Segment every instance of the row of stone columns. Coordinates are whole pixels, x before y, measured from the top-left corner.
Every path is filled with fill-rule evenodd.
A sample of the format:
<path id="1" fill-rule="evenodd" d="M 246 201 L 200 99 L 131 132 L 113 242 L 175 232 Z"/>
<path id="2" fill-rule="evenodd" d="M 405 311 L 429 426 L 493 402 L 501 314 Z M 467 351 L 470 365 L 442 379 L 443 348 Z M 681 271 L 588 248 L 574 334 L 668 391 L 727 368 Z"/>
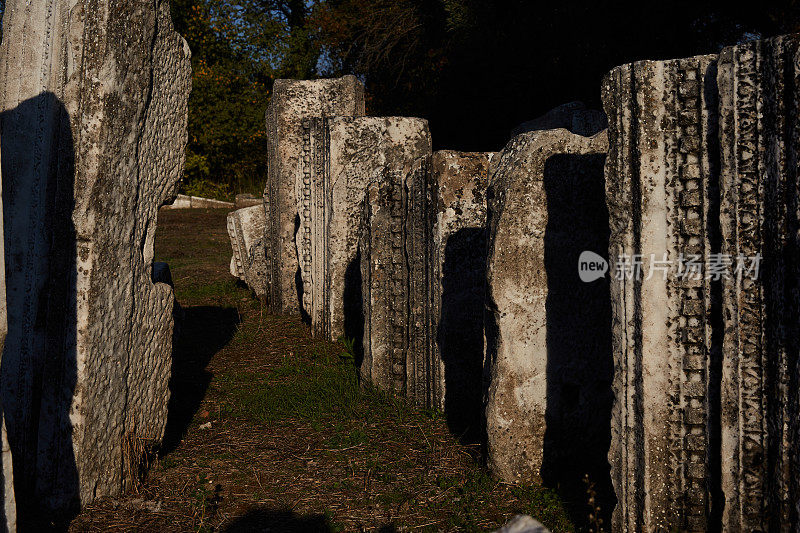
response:
<path id="1" fill-rule="evenodd" d="M 799 525 L 800 427 L 799 307 L 798 118 L 800 59 L 796 35 L 736 45 L 717 54 L 669 61 L 644 61 L 617 67 L 603 80 L 602 95 L 609 128 L 580 106 L 564 107 L 528 124 L 500 153 L 432 152 L 427 124 L 420 119 L 363 117 L 363 90 L 355 79 L 277 83 L 268 116 L 270 173 L 265 196 L 267 259 L 271 262 L 270 305 L 277 312 L 304 310 L 318 336 L 356 340 L 362 379 L 444 412 L 459 430 L 485 430 L 489 466 L 508 481 L 542 480 L 579 492 L 583 473 L 608 492 L 615 530 L 782 530 Z"/>
<path id="2" fill-rule="evenodd" d="M 160 441 L 166 426 L 173 328 L 173 295 L 171 286 L 154 281 L 153 263 L 153 245 L 158 207 L 174 195 L 183 170 L 190 77 L 190 52 L 182 38 L 173 31 L 168 1 L 7 0 L 3 17 L 3 39 L 0 48 L 0 140 L 2 147 L 4 278 L 0 319 L 5 340 L 0 375 L 4 427 L 2 452 L 3 510 L 6 529 L 58 523 L 81 506 L 103 496 L 116 495 L 136 481 L 146 450 Z"/>

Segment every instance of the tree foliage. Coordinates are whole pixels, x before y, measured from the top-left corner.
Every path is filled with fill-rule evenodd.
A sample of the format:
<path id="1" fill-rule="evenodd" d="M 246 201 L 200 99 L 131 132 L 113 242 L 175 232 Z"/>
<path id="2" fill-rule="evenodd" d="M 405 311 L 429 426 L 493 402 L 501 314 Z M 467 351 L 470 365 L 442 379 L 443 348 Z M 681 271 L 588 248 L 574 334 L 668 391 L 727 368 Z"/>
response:
<path id="1" fill-rule="evenodd" d="M 429 119 L 436 149 L 493 150 L 501 149 L 513 127 L 565 102 L 579 100 L 598 108 L 601 77 L 614 66 L 639 59 L 661 59 L 716 52 L 722 46 L 753 38 L 800 30 L 800 0 L 739 4 L 715 0 L 703 3 L 686 0 L 668 2 L 564 0 L 548 3 L 519 0 L 172 0 L 176 28 L 186 37 L 193 52 L 194 88 L 190 102 L 190 141 L 187 153 L 187 179 L 206 179 L 228 184 L 234 191 L 258 192 L 264 183 L 266 161 L 264 115 L 274 79 L 356 74 L 366 84 L 368 113 L 376 115 L 411 115 Z"/>

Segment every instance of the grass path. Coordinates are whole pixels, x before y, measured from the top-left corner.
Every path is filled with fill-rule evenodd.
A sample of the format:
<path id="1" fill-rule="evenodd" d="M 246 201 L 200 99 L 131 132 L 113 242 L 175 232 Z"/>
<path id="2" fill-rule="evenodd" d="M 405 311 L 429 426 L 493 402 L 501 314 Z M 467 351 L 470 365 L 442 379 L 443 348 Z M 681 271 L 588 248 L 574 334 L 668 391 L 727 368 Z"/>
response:
<path id="1" fill-rule="evenodd" d="M 85 509 L 70 525 L 73 531 L 361 531 L 365 530 L 482 531 L 494 529 L 517 513 L 530 513 L 555 531 L 569 531 L 573 529 L 555 493 L 538 487 L 513 487 L 494 481 L 480 464 L 480 449 L 459 444 L 437 413 L 424 412 L 400 400 L 359 385 L 352 359 L 343 345 L 314 340 L 299 318 L 270 316 L 229 274 L 230 246 L 225 227 L 225 210 L 162 211 L 156 241 L 156 259 L 169 262 L 184 319 L 175 344 L 172 390 L 167 438 L 147 477 L 133 493 L 115 499 L 104 499 Z"/>

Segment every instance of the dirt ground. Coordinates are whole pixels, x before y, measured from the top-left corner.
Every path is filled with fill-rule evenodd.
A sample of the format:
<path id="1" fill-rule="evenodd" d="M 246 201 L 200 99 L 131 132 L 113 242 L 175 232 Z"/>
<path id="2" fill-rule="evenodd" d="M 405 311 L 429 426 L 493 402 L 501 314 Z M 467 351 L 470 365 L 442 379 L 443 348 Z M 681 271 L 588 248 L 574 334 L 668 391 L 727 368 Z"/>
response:
<path id="1" fill-rule="evenodd" d="M 482 465 L 480 445 L 461 445 L 439 413 L 427 412 L 359 384 L 353 358 L 346 344 L 315 341 L 299 318 L 271 316 L 228 272 L 231 250 L 223 210 L 161 211 L 156 242 L 156 260 L 169 262 L 182 315 L 174 349 L 168 433 L 147 474 L 136 489 L 123 497 L 103 499 L 84 509 L 71 523 L 70 531 L 406 531 L 485 531 L 495 529 L 519 512 L 531 514 L 556 532 L 574 529 L 556 493 L 536 486 L 515 487 L 495 481 Z"/>

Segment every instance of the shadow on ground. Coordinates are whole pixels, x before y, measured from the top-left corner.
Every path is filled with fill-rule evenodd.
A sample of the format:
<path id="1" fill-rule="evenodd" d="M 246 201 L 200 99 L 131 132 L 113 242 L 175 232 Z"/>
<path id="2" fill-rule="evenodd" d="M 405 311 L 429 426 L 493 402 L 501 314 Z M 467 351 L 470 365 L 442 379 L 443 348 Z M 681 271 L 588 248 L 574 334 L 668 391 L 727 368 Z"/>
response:
<path id="1" fill-rule="evenodd" d="M 212 375 L 205 370 L 212 357 L 224 347 L 233 338 L 240 320 L 238 310 L 232 307 L 195 306 L 182 309 L 176 323 L 176 337 L 174 342 L 167 425 L 162 447 L 162 454 L 167 454 L 174 450 L 180 442 L 204 397 Z"/>

